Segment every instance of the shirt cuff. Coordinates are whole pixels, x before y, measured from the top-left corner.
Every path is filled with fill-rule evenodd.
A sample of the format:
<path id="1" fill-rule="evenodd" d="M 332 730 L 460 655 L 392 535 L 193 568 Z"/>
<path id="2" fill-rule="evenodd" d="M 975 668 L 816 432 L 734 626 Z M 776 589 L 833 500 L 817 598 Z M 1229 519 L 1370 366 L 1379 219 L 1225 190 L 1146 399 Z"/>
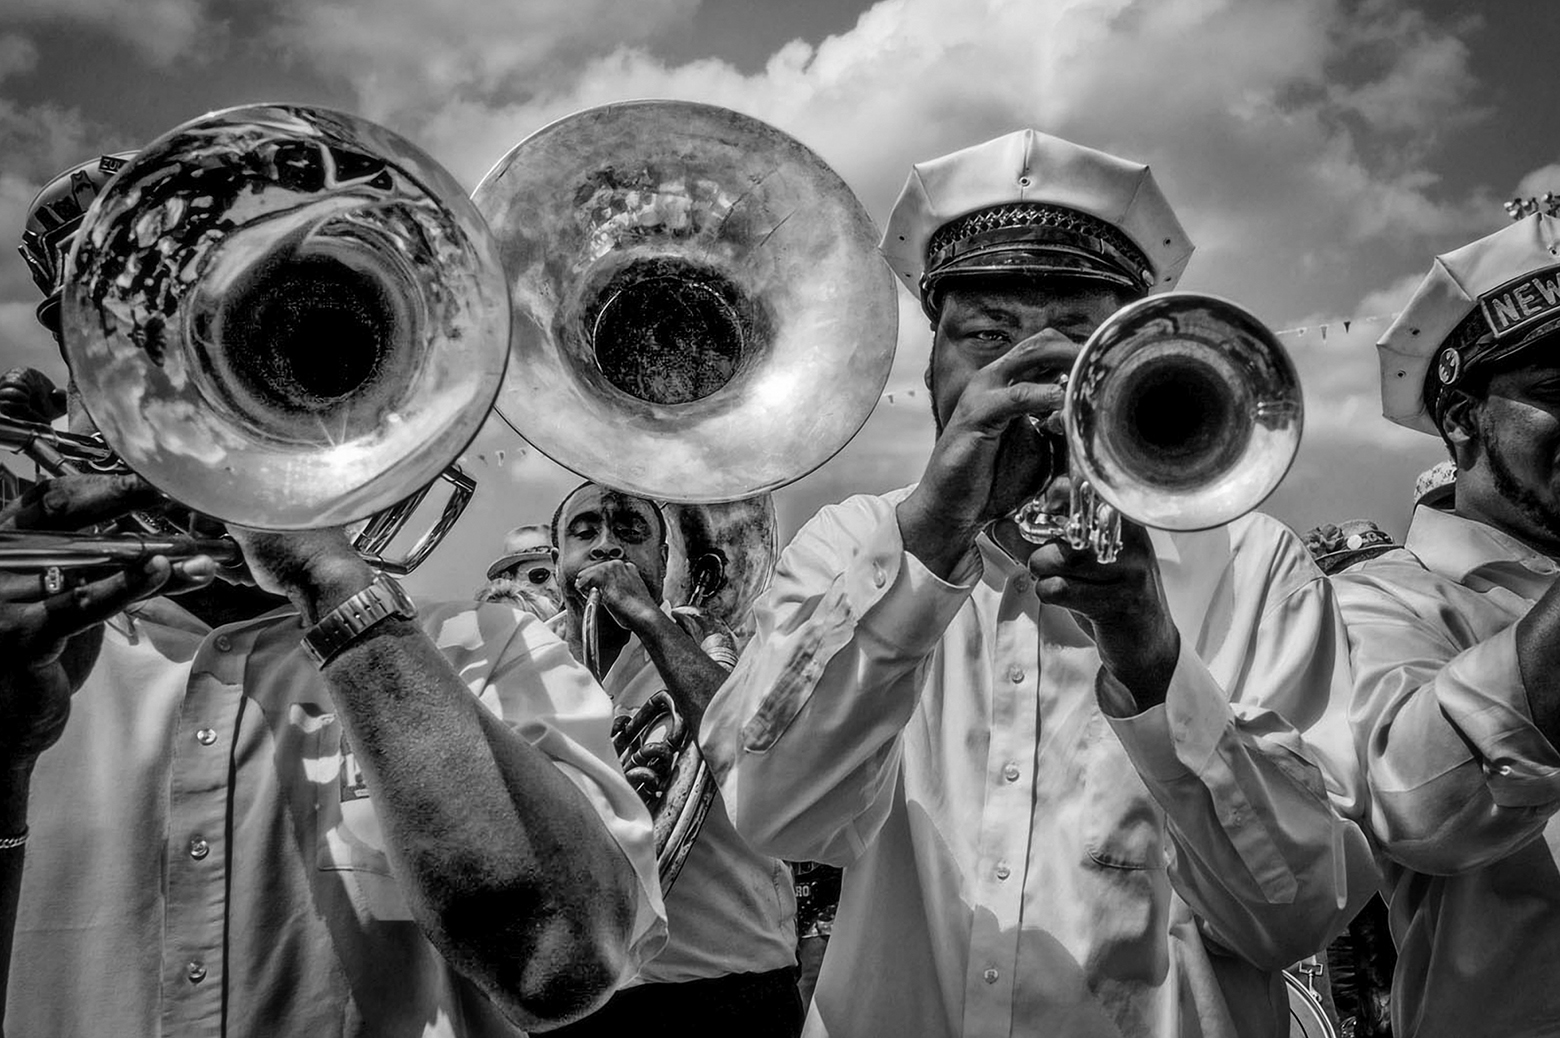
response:
<path id="1" fill-rule="evenodd" d="M 1560 754 L 1534 723 L 1517 659 L 1515 623 L 1457 656 L 1446 666 L 1436 684 L 1437 699 L 1447 718 L 1479 752 L 1492 798 L 1501 807 L 1528 807 L 1552 805 L 1560 793 Z"/>
<path id="2" fill-rule="evenodd" d="M 1228 698 L 1183 637 L 1177 661 L 1163 703 L 1127 717 L 1114 716 L 1106 707 L 1108 700 L 1131 701 L 1131 693 L 1107 670 L 1101 669 L 1097 690 L 1102 712 L 1143 777 L 1160 782 L 1170 782 L 1200 773 L 1232 719 Z"/>
<path id="3" fill-rule="evenodd" d="M 920 656 L 930 651 L 969 596 L 984 567 L 973 544 L 946 581 L 932 573 L 919 559 L 904 549 L 895 511 L 891 511 L 843 573 L 843 594 L 851 613 L 858 618 L 859 628 L 910 655 Z"/>

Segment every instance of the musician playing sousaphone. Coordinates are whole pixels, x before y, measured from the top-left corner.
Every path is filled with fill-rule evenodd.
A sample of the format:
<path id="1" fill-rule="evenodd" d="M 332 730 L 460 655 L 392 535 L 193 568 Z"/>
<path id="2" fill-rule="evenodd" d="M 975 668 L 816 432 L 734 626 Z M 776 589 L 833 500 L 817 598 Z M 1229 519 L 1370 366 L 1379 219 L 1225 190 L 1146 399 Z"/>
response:
<path id="1" fill-rule="evenodd" d="M 573 1037 L 628 1033 L 650 1021 L 686 1029 L 689 1034 L 796 1036 L 803 1016 L 796 978 L 795 902 L 790 873 L 784 862 L 754 851 L 733 829 L 718 795 L 714 796 L 671 889 L 666 894 L 668 943 L 601 1011 L 556 1033 Z M 667 512 L 655 501 L 585 482 L 562 500 L 552 522 L 565 610 L 551 624 L 580 660 L 592 659 L 622 727 L 656 696 L 671 696 L 680 724 L 696 729 L 707 704 L 736 660 L 736 642 L 719 621 L 691 607 L 674 608 L 663 599 L 669 557 Z M 624 762 L 629 776 L 653 804 L 669 781 L 670 760 L 656 760 L 657 745 L 670 739 L 654 739 Z M 596 611 L 586 606 L 593 593 L 600 602 Z M 596 613 L 588 631 L 588 611 Z"/>
<path id="2" fill-rule="evenodd" d="M 533 617 L 502 606 L 419 606 L 359 555 L 339 526 L 282 533 L 226 524 L 242 556 L 219 572 L 212 555 L 150 556 L 129 566 L 0 573 L 0 640 L 8 660 L 0 679 L 0 875 L 17 910 L 6 1019 L 14 1035 L 517 1035 L 584 1015 L 661 945 L 664 928 L 649 817 L 620 771 L 608 737 L 610 703 L 561 642 Z M 121 172 L 174 187 L 183 162 L 204 167 L 207 203 L 235 152 L 209 146 L 162 167 L 155 158 L 183 141 L 245 134 L 242 198 L 286 190 L 298 213 L 322 201 L 337 211 L 342 180 L 393 214 L 407 179 L 454 180 L 409 152 L 379 156 L 340 131 L 363 123 L 306 109 L 252 108 L 207 117 L 184 138 L 163 137 Z M 62 472 L 0 513 L 0 530 L 77 531 L 132 513 L 156 518 L 171 503 L 139 476 Z M 47 189 L 35 206 L 26 247 L 49 273 L 50 315 L 62 289 L 74 428 L 86 432 L 73 334 L 142 310 L 76 310 L 61 265 L 94 191 L 109 196 L 122 181 L 93 176 L 68 173 L 69 207 Z M 49 421 L 59 414 L 51 384 L 37 373 L 15 372 L 0 395 L 11 419 Z M 300 381 L 326 377 L 344 342 L 321 334 L 305 342 L 277 339 Z M 466 267 L 465 244 L 453 236 L 442 241 L 452 277 Z M 315 256 L 307 278 L 317 289 L 334 268 Z M 351 292 L 314 303 L 355 310 Z M 350 338 L 356 323 L 332 321 L 336 334 Z M 158 241 L 173 253 L 195 237 Z M 208 537 L 225 526 L 197 520 Z M 313 356 L 328 370 L 304 370 Z"/>
<path id="3" fill-rule="evenodd" d="M 1021 131 L 915 166 L 883 234 L 883 254 L 922 305 L 934 335 L 926 376 L 938 436 L 917 485 L 824 508 L 790 543 L 756 612 L 756 636 L 707 712 L 700 739 L 737 830 L 763 851 L 845 866 L 843 898 L 804 1033 L 811 1035 L 1274 1035 L 1287 1033 L 1280 969 L 1320 948 L 1374 889 L 1372 864 L 1362 834 L 1333 807 L 1354 797 L 1349 770 L 1301 744 L 1298 732 L 1340 712 L 1348 685 L 1346 646 L 1329 588 L 1294 533 L 1259 513 L 1204 532 L 1172 535 L 1124 522 L 1119 559 L 1108 564 L 1063 540 L 1027 541 L 1011 516 L 1049 480 L 1066 480 L 1065 452 L 1055 437 L 1066 374 L 1086 337 L 1125 303 L 1174 287 L 1193 248 L 1147 167 L 1033 131 Z"/>

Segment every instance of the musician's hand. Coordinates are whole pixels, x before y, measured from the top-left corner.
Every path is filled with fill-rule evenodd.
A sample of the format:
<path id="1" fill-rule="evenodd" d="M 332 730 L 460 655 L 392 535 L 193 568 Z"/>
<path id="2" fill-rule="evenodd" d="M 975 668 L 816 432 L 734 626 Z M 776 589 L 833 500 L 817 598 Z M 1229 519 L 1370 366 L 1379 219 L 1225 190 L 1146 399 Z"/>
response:
<path id="1" fill-rule="evenodd" d="M 935 573 L 946 578 L 988 522 L 1010 515 L 1050 478 L 1050 454 L 1043 437 L 1030 426 L 1029 415 L 1053 423 L 1063 403 L 1062 387 L 1033 380 L 1068 371 L 1080 347 L 1056 330 L 1047 329 L 1021 342 L 973 375 L 936 442 L 920 483 L 896 510 L 905 547 Z"/>
<path id="2" fill-rule="evenodd" d="M 25 767 L 58 739 L 68 714 L 70 697 L 93 667 L 102 641 L 102 623 L 135 601 L 178 587 L 185 589 L 210 583 L 216 567 L 205 555 L 174 564 L 158 555 L 135 569 L 65 570 L 69 582 L 64 589 L 50 593 L 41 573 L 0 573 L 0 658 L 6 661 L 0 672 L 0 765 Z M 108 521 L 132 510 L 154 506 L 163 499 L 152 487 L 136 476 L 82 475 L 43 481 L 0 512 L 0 530 L 68 532 Z"/>
<path id="3" fill-rule="evenodd" d="M 661 616 L 659 603 L 653 597 L 640 572 L 634 564 L 621 559 L 608 559 L 585 567 L 576 576 L 575 585 L 581 595 L 587 595 L 593 589 L 601 590 L 601 601 L 619 625 L 628 630 L 638 632 Z"/>
<path id="4" fill-rule="evenodd" d="M 286 532 L 257 530 L 229 524 L 226 532 L 240 545 L 248 572 L 257 585 L 264 590 L 291 599 L 307 623 L 313 623 L 336 605 L 372 582 L 375 573 L 353 548 L 345 530 L 340 527 Z"/>
<path id="5" fill-rule="evenodd" d="M 1171 617 L 1153 547 L 1145 528 L 1124 519 L 1122 524 L 1122 549 L 1115 563 L 1101 564 L 1090 550 L 1076 550 L 1060 540 L 1036 548 L 1027 564 L 1036 581 L 1035 590 L 1041 601 L 1072 611 L 1094 638 L 1103 665 L 1132 695 L 1136 707 L 1120 711 L 1124 714 L 1136 713 L 1162 703 L 1179 654 L 1180 636 Z"/>
<path id="6" fill-rule="evenodd" d="M 66 413 L 67 399 L 66 391 L 57 387 L 45 374 L 36 369 L 19 367 L 11 369 L 0 376 L 0 413 L 10 418 L 44 424 L 52 422 Z"/>

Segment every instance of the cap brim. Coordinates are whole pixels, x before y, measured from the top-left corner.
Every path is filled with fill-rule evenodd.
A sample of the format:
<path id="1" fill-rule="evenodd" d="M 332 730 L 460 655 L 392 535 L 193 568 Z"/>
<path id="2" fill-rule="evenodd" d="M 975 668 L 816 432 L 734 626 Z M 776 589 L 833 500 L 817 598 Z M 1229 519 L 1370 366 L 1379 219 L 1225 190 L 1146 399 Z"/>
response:
<path id="1" fill-rule="evenodd" d="M 491 580 L 504 571 L 513 567 L 518 563 L 527 560 L 546 561 L 549 565 L 553 561 L 548 553 L 524 552 L 503 556 L 490 565 L 487 571 L 487 579 Z"/>
<path id="2" fill-rule="evenodd" d="M 1100 258 L 1077 250 L 1027 246 L 985 251 L 958 258 L 925 275 L 922 285 L 921 297 L 926 314 L 934 319 L 939 305 L 939 286 L 951 279 L 1003 277 L 1048 278 L 1074 278 L 1098 281 L 1127 288 L 1139 293 L 1147 291 L 1143 281 Z"/>

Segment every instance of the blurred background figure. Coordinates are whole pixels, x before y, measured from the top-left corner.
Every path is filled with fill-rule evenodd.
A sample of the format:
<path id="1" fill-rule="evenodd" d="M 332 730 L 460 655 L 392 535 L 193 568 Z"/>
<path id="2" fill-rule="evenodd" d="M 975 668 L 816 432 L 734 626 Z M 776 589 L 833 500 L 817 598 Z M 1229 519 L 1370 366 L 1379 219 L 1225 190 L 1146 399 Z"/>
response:
<path id="1" fill-rule="evenodd" d="M 1416 480 L 1414 496 L 1414 506 L 1450 509 L 1453 503 L 1457 471 L 1455 463 L 1448 459 L 1440 462 L 1419 474 Z"/>
<path id="2" fill-rule="evenodd" d="M 1350 519 L 1338 524 L 1326 523 L 1313 528 L 1304 535 L 1304 541 L 1313 558 L 1324 573 L 1330 576 L 1356 563 L 1378 556 L 1397 547 L 1390 536 L 1373 521 L 1364 519 Z"/>
<path id="3" fill-rule="evenodd" d="M 1329 946 L 1325 955 L 1328 989 L 1342 1038 L 1388 1038 L 1392 1034 L 1389 1013 L 1391 979 L 1396 960 L 1387 926 L 1387 905 L 1377 895 Z M 1304 540 L 1319 568 L 1329 576 L 1399 547 L 1374 521 L 1353 518 L 1338 524 L 1322 524 L 1305 533 Z M 1422 473 L 1415 484 L 1416 505 L 1449 496 L 1454 471 L 1448 461 Z"/>
<path id="4" fill-rule="evenodd" d="M 528 524 L 515 527 L 506 535 L 502 555 L 491 564 L 487 571 L 487 581 L 474 595 L 477 602 L 510 601 L 545 621 L 561 611 L 561 600 L 556 577 L 557 552 L 546 524 Z"/>

